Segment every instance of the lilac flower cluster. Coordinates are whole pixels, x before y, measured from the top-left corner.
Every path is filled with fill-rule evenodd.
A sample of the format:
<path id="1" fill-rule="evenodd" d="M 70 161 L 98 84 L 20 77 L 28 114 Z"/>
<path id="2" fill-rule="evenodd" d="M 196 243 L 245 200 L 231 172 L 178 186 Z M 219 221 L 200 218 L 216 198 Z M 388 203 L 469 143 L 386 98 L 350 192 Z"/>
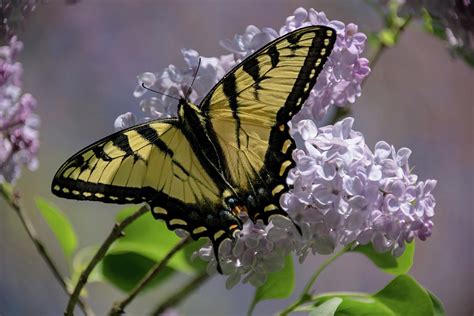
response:
<path id="1" fill-rule="evenodd" d="M 33 112 L 36 108 L 37 104 L 36 100 L 29 94 L 22 94 L 21 84 L 22 66 L 20 63 L 15 61 L 17 54 L 22 48 L 22 43 L 17 41 L 16 37 L 12 37 L 9 46 L 0 47 L 0 182 L 13 182 L 19 177 L 22 165 L 26 165 L 31 170 L 36 169 L 38 163 L 36 156 L 39 148 L 38 131 L 39 119 Z"/>
<path id="2" fill-rule="evenodd" d="M 417 176 L 411 172 L 408 162 L 411 151 L 407 148 L 396 149 L 383 141 L 377 143 L 373 152 L 366 145 L 362 133 L 352 130 L 353 118 L 347 118 L 331 126 L 326 126 L 318 129 L 312 120 L 300 120 L 294 130 L 294 136 L 303 140 L 304 145 L 294 151 L 293 156 L 297 166 L 290 173 L 287 180 L 292 189 L 282 196 L 280 203 L 301 230 L 302 234 L 297 233 L 295 226 L 289 219 L 282 216 L 273 216 L 269 225 L 265 226 L 260 222 L 254 223 L 247 221 L 234 246 L 230 242 L 221 244 L 221 263 L 224 274 L 229 275 L 226 286 L 230 288 L 241 280 L 259 287 L 266 279 L 266 274 L 282 268 L 285 256 L 295 250 L 301 263 L 310 252 L 314 254 L 331 254 L 338 245 L 363 245 L 371 243 L 376 251 L 381 252 L 391 251 L 393 255 L 398 256 L 404 252 L 406 242 L 412 242 L 415 236 L 423 241 L 432 234 L 435 200 L 431 192 L 436 184 L 436 180 L 417 181 Z M 212 271 L 216 265 L 211 245 L 200 249 L 199 256 L 210 263 L 209 267 Z"/>
<path id="3" fill-rule="evenodd" d="M 423 240 L 430 235 L 435 202 L 431 193 L 436 181 L 418 182 L 408 167 L 409 150 L 404 148 L 397 151 L 385 142 L 378 142 L 373 153 L 366 145 L 362 134 L 352 130 L 353 119 L 346 119 L 332 126 L 317 128 L 315 122 L 321 120 L 331 105 L 342 106 L 353 103 L 360 94 L 362 81 L 369 73 L 368 60 L 360 57 L 366 41 L 366 36 L 358 32 L 357 25 L 328 20 L 324 13 L 298 8 L 278 32 L 270 28 L 247 27 L 246 32 L 220 44 L 232 53 L 218 57 L 201 57 L 201 65 L 189 97 L 192 102 L 198 103 L 226 72 L 243 59 L 266 43 L 295 29 L 309 25 L 329 25 L 337 31 L 337 40 L 330 56 L 310 96 L 302 109 L 291 121 L 291 132 L 299 147 L 293 153 L 297 166 L 290 174 L 287 180 L 292 189 L 281 197 L 281 205 L 288 213 L 290 218 L 283 216 L 273 216 L 268 225 L 247 220 L 233 244 L 229 239 L 220 244 L 220 263 L 224 274 L 228 276 L 226 286 L 230 288 L 239 282 L 248 282 L 256 286 L 263 284 L 268 273 L 280 270 L 287 255 L 294 251 L 302 262 L 308 253 L 331 254 L 338 245 L 352 245 L 372 243 L 377 251 L 390 251 L 397 256 L 403 252 L 405 242 L 410 242 L 416 236 Z M 138 76 L 139 85 L 133 94 L 140 98 L 146 91 L 142 84 L 166 94 L 178 97 L 185 97 L 198 65 L 199 53 L 190 49 L 182 51 L 187 66 L 180 68 L 172 65 L 160 72 L 154 73 L 147 72 Z M 145 114 L 145 120 L 176 116 L 177 101 L 161 95 L 140 101 L 140 108 Z M 195 254 L 208 263 L 209 272 L 215 271 L 217 263 L 210 243 Z M 134 114 L 127 113 L 118 117 L 115 123 L 116 128 L 124 128 L 137 123 Z M 301 228 L 302 234 L 298 232 L 293 221 Z"/>
<path id="4" fill-rule="evenodd" d="M 239 282 L 249 283 L 257 287 L 264 283 L 268 273 L 278 271 L 283 268 L 285 261 L 285 257 L 293 251 L 300 249 L 304 246 L 304 239 L 296 229 L 296 227 L 289 218 L 279 215 L 272 216 L 268 225 L 264 225 L 260 220 L 255 223 L 249 220 L 245 222 L 242 230 L 238 235 L 233 245 L 229 239 L 222 242 L 219 248 L 220 263 L 224 275 L 228 275 L 226 286 L 229 290 Z M 208 273 L 215 273 L 217 265 L 211 243 L 201 248 L 197 254 L 202 260 L 209 262 L 208 267 Z"/>
<path id="5" fill-rule="evenodd" d="M 287 181 L 294 187 L 282 197 L 281 204 L 298 224 L 310 233 L 306 247 L 311 248 L 312 252 L 332 252 L 337 244 L 347 245 L 352 243 L 361 244 L 371 243 L 378 252 L 392 251 L 395 256 L 403 253 L 405 242 L 411 242 L 414 237 L 424 240 L 431 235 L 433 224 L 431 220 L 434 214 L 435 199 L 431 193 L 437 181 L 417 182 L 417 176 L 411 172 L 408 162 L 411 151 L 406 147 L 398 150 L 383 141 L 377 143 L 373 152 L 366 146 L 362 133 L 352 130 L 353 118 L 347 118 L 333 125 L 317 129 L 313 121 L 303 120 L 298 123 L 297 132 L 304 141 L 304 147 L 292 152 L 297 167 L 291 171 Z"/>

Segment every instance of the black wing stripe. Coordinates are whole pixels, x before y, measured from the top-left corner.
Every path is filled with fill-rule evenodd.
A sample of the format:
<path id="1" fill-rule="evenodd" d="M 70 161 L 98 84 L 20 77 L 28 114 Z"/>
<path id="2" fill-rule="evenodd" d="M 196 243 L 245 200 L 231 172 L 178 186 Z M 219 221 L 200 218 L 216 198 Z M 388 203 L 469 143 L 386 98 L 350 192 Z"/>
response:
<path id="1" fill-rule="evenodd" d="M 154 145 L 160 150 L 167 155 L 168 155 L 173 158 L 174 154 L 174 153 L 163 141 L 159 139 L 159 136 L 156 130 L 152 128 L 148 125 L 142 125 L 136 129 L 137 133 L 141 136 L 146 140 Z"/>
<path id="2" fill-rule="evenodd" d="M 134 152 L 130 146 L 130 144 L 127 136 L 122 133 L 120 133 L 113 137 L 112 140 L 113 145 L 117 147 L 121 150 L 126 153 L 127 156 L 131 156 L 134 155 Z"/>
<path id="3" fill-rule="evenodd" d="M 307 98 L 315 83 L 318 75 L 321 71 L 324 64 L 327 59 L 327 56 L 320 57 L 320 48 L 325 47 L 324 43 L 325 36 L 314 36 L 311 47 L 296 80 L 292 90 L 288 96 L 284 106 L 278 111 L 277 118 L 277 122 L 272 129 L 269 142 L 270 148 L 267 152 L 265 160 L 265 164 L 269 170 L 277 174 L 281 163 L 286 157 L 281 157 L 281 159 L 275 159 L 273 152 L 278 152 L 286 139 L 288 139 L 288 129 L 286 124 L 292 116 L 299 111 L 302 105 Z M 333 36 L 329 46 L 325 46 L 330 51 L 335 40 L 335 32 L 333 32 Z M 315 68 L 318 58 L 322 58 L 320 64 Z M 284 124 L 284 131 L 279 130 L 280 124 Z M 315 75 L 310 79 L 313 68 Z M 309 85 L 305 92 L 307 82 Z M 283 175 L 286 179 L 287 172 Z M 321 32 L 326 33 L 323 28 Z"/>
<path id="4" fill-rule="evenodd" d="M 259 93 L 260 87 L 259 85 L 260 81 L 265 77 L 260 74 L 261 69 L 260 68 L 259 62 L 257 58 L 251 58 L 243 62 L 243 68 L 242 66 L 243 71 L 250 75 L 254 81 L 253 87 L 254 87 L 253 95 L 254 99 L 258 101 L 260 100 Z"/>
<path id="5" fill-rule="evenodd" d="M 174 153 L 172 149 L 171 149 L 160 139 L 158 134 L 155 129 L 152 128 L 148 125 L 143 125 L 135 131 L 146 140 L 154 145 L 167 156 L 171 158 L 173 164 L 177 167 L 187 176 L 191 176 L 190 174 L 182 164 L 174 159 L 173 160 Z"/>
<path id="6" fill-rule="evenodd" d="M 237 143 L 238 148 L 240 149 L 240 137 L 239 137 L 241 122 L 238 113 L 238 105 L 236 88 L 236 78 L 234 73 L 230 73 L 223 82 L 223 91 L 226 97 L 228 98 L 230 107 L 232 111 L 233 118 L 235 119 L 235 135 Z"/>
<path id="7" fill-rule="evenodd" d="M 92 148 L 93 151 L 96 157 L 105 161 L 111 161 L 112 159 L 110 156 L 105 153 L 104 149 L 104 145 L 100 146 L 97 146 Z"/>
<path id="8" fill-rule="evenodd" d="M 243 70 L 251 76 L 256 83 L 258 83 L 260 80 L 260 67 L 257 58 L 252 58 L 248 60 L 243 62 Z"/>
<path id="9" fill-rule="evenodd" d="M 271 60 L 272 68 L 275 68 L 279 62 L 280 53 L 278 51 L 276 47 L 276 45 L 273 45 L 269 47 L 267 53 L 270 56 Z"/>
<path id="10" fill-rule="evenodd" d="M 174 154 L 173 150 L 168 147 L 163 141 L 159 139 L 159 136 L 155 129 L 154 129 L 148 125 L 144 125 L 136 130 L 143 138 L 154 145 L 167 156 L 171 157 L 171 162 L 183 173 L 187 176 L 191 178 L 201 185 L 205 187 L 211 192 L 211 188 L 206 184 L 201 181 L 196 177 L 191 174 L 180 162 L 173 158 Z M 178 175 L 174 174 L 174 176 L 181 180 Z M 170 140 L 173 141 L 174 137 Z"/>
<path id="11" fill-rule="evenodd" d="M 327 55 L 322 57 L 320 55 L 320 51 L 322 47 L 325 47 L 324 43 L 325 36 L 315 36 L 312 41 L 312 44 L 305 59 L 303 66 L 300 71 L 294 85 L 292 90 L 288 96 L 284 107 L 277 113 L 277 124 L 286 123 L 301 107 L 308 97 L 316 81 L 317 77 L 321 71 L 323 66 L 327 59 Z M 320 57 L 321 61 L 319 65 L 315 67 L 316 63 Z M 315 70 L 315 74 L 311 79 L 311 75 L 313 69 Z M 330 50 L 333 46 L 325 48 Z M 309 84 L 308 88 L 305 90 L 308 82 Z M 291 42 L 290 37 L 287 41 Z"/>
<path id="12" fill-rule="evenodd" d="M 180 127 L 181 131 L 185 136 L 189 143 L 193 152 L 198 159 L 202 166 L 218 188 L 222 191 L 228 189 L 232 189 L 232 185 L 227 181 L 229 178 L 229 170 L 223 155 L 222 149 L 219 145 L 215 131 L 210 121 L 195 110 L 186 102 L 184 102 L 178 106 L 182 109 L 182 116 L 180 119 Z"/>

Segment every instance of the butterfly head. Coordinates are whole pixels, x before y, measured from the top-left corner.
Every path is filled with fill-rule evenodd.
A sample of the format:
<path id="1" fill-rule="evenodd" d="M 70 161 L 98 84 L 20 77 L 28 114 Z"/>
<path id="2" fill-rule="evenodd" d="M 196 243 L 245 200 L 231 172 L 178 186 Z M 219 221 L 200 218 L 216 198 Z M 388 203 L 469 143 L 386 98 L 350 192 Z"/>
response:
<path id="1" fill-rule="evenodd" d="M 193 124 L 199 124 L 203 121 L 201 111 L 197 105 L 185 99 L 181 98 L 179 101 L 178 106 L 178 116 L 181 121 L 185 121 L 189 122 Z"/>
<path id="2" fill-rule="evenodd" d="M 227 206 L 231 213 L 241 221 L 245 223 L 248 218 L 248 210 L 246 205 L 239 199 L 235 197 L 228 197 L 226 201 Z"/>

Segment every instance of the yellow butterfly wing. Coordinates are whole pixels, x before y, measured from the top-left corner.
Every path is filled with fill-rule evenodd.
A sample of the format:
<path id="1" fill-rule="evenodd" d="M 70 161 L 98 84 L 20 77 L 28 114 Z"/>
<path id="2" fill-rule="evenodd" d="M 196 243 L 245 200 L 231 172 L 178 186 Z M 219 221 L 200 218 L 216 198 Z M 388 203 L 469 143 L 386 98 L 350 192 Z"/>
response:
<path id="1" fill-rule="evenodd" d="M 111 135 L 85 148 L 67 160 L 54 176 L 52 187 L 53 193 L 61 197 L 83 200 L 92 200 L 119 204 L 148 202 L 156 218 L 165 219 L 170 229 L 181 228 L 186 229 L 198 237 L 208 230 L 203 226 L 210 215 L 216 214 L 216 206 L 221 204 L 220 190 L 205 170 L 182 131 L 178 126 L 177 120 L 151 122 L 132 127 Z"/>

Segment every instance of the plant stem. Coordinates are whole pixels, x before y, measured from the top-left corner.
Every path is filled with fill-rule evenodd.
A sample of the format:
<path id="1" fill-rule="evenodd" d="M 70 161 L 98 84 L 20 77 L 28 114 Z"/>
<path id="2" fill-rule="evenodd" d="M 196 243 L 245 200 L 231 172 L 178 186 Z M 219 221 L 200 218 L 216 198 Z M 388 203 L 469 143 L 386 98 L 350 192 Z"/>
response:
<path id="1" fill-rule="evenodd" d="M 67 285 L 58 268 L 49 254 L 46 248 L 41 240 L 39 239 L 35 229 L 31 221 L 27 215 L 20 206 L 18 199 L 14 196 L 18 193 L 10 193 L 8 189 L 2 184 L 0 184 L 0 189 L 1 193 L 7 202 L 10 206 L 15 212 L 18 216 L 30 239 L 33 243 L 37 250 L 39 254 L 43 259 L 53 274 L 53 275 L 58 282 L 69 297 L 71 293 Z M 93 312 L 87 304 L 81 300 L 79 300 L 78 303 L 81 309 L 85 315 L 93 315 Z"/>
<path id="2" fill-rule="evenodd" d="M 375 67 L 383 53 L 384 53 L 386 49 L 390 48 L 391 47 L 387 45 L 382 42 L 381 41 L 375 53 L 372 57 L 370 63 L 370 67 L 371 69 Z M 404 22 L 396 29 L 395 34 L 395 41 L 397 42 L 400 36 L 409 24 L 412 19 L 411 15 L 404 20 Z"/>
<path id="3" fill-rule="evenodd" d="M 300 305 L 305 303 L 311 299 L 311 295 L 310 291 L 319 276 L 327 266 L 337 259 L 339 257 L 345 253 L 351 248 L 352 244 L 348 244 L 339 251 L 333 255 L 324 262 L 320 266 L 315 272 L 307 283 L 300 297 L 281 312 L 280 315 L 281 316 L 287 315 Z"/>
<path id="4" fill-rule="evenodd" d="M 123 232 L 124 229 L 133 222 L 148 211 L 147 207 L 143 206 L 140 209 L 119 223 L 116 223 L 111 231 L 85 269 L 81 274 L 79 278 L 72 294 L 69 300 L 65 313 L 66 316 L 70 316 L 73 315 L 74 307 L 77 302 L 83 287 L 87 282 L 89 276 L 92 271 L 95 267 L 102 259 L 113 242 L 124 235 Z"/>
<path id="5" fill-rule="evenodd" d="M 168 262 L 176 252 L 177 252 L 191 241 L 190 235 L 188 237 L 181 239 L 166 255 L 160 262 L 156 263 L 140 281 L 125 299 L 114 304 L 109 312 L 109 316 L 117 316 L 123 314 L 125 309 L 138 294 L 138 293 L 144 289 L 147 284 L 154 279 L 163 268 L 165 268 Z"/>
<path id="6" fill-rule="evenodd" d="M 162 314 L 165 310 L 178 304 L 192 292 L 199 287 L 206 281 L 211 277 L 206 271 L 204 271 L 193 279 L 188 283 L 176 292 L 168 297 L 168 298 L 153 311 L 152 315 L 156 316 Z"/>
<path id="7" fill-rule="evenodd" d="M 335 112 L 334 110 L 331 116 L 328 120 L 329 124 L 334 124 L 343 118 L 347 117 L 347 116 L 351 115 L 352 111 L 350 106 L 347 105 L 343 107 L 339 107 L 337 106 Z"/>

